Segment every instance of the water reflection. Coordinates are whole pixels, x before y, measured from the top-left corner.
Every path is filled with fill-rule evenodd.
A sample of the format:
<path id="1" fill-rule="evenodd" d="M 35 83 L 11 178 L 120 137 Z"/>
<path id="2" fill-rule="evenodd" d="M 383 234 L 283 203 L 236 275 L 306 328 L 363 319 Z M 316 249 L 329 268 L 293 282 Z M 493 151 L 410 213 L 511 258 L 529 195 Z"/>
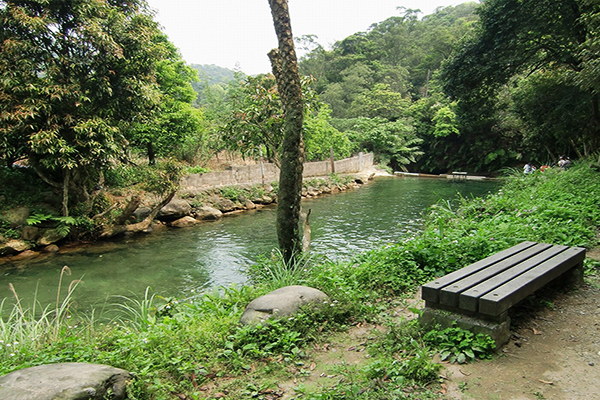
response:
<path id="1" fill-rule="evenodd" d="M 68 265 L 74 274 L 68 280 L 83 278 L 84 283 L 77 288 L 76 297 L 81 307 L 104 304 L 115 295 L 143 295 L 146 287 L 151 286 L 156 293 L 165 296 L 184 297 L 213 286 L 241 284 L 247 280 L 242 271 L 252 263 L 258 255 L 267 253 L 277 246 L 274 208 L 264 208 L 192 227 L 96 245 L 78 253 L 60 255 L 43 261 L 30 262 L 4 269 L 0 278 L 0 298 L 13 298 L 7 284 L 11 282 L 22 297 L 31 299 L 37 287 L 39 300 L 44 304 L 55 301 L 59 274 L 64 265 Z M 496 189 L 497 184 L 488 182 L 469 182 L 458 184 L 443 180 L 389 178 L 377 180 L 356 190 L 303 201 L 303 209 L 311 208 L 312 252 L 334 259 L 342 259 L 413 234 L 419 230 L 423 220 L 423 212 L 439 200 L 456 198 L 457 192 L 464 196 L 479 196 Z"/>

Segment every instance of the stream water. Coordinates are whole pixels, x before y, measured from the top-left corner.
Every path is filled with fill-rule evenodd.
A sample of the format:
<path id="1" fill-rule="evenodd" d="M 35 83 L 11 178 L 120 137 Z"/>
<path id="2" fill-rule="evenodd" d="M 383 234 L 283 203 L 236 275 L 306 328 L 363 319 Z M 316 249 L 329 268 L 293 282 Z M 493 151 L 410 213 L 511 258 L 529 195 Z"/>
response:
<path id="1" fill-rule="evenodd" d="M 203 223 L 191 228 L 169 230 L 165 232 L 97 244 L 77 252 L 62 254 L 42 260 L 7 266 L 0 270 L 0 297 L 12 303 L 13 295 L 9 288 L 9 283 L 13 284 L 24 305 L 31 302 L 35 294 L 42 305 L 56 301 L 60 270 L 67 265 L 73 273 L 63 283 L 63 294 L 72 279 L 81 279 L 74 296 L 80 309 L 92 306 L 98 308 L 116 301 L 114 296 L 141 296 L 149 285 L 160 296 L 184 298 L 213 287 L 244 283 L 246 279 L 243 270 L 256 260 L 259 255 L 268 253 L 277 246 L 275 227 L 275 207 L 270 207 L 226 217 L 219 221 Z M 418 232 L 422 224 L 425 210 L 439 201 L 457 199 L 457 193 L 463 196 L 481 196 L 498 188 L 497 182 L 471 181 L 458 183 L 441 179 L 395 178 L 379 178 L 358 189 L 303 201 L 302 208 L 312 210 L 310 219 L 312 231 L 311 251 L 335 259 L 343 259 Z"/>

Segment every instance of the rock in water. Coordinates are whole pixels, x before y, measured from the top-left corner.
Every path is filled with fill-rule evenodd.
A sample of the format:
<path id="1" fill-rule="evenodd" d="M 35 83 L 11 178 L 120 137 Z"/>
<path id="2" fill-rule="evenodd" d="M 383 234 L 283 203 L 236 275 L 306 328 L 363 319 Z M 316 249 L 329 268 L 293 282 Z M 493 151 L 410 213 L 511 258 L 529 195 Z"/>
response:
<path id="1" fill-rule="evenodd" d="M 122 400 L 126 398 L 126 387 L 133 378 L 131 374 L 124 370 L 105 365 L 80 363 L 59 363 L 39 366 L 18 370 L 0 377 L 0 399 L 5 400 Z"/>

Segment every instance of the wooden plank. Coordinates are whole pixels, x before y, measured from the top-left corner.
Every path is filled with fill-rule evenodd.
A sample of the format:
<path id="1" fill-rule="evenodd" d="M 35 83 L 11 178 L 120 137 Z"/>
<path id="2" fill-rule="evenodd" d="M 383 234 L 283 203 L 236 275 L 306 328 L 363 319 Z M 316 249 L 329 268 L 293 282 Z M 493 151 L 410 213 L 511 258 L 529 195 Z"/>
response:
<path id="1" fill-rule="evenodd" d="M 437 279 L 422 286 L 422 299 L 428 301 L 435 303 L 439 303 L 439 291 L 445 287 L 463 278 L 467 275 L 475 273 L 488 266 L 501 261 L 511 256 L 535 245 L 535 242 L 526 241 L 490 256 Z"/>
<path id="2" fill-rule="evenodd" d="M 539 265 L 481 297 L 479 301 L 479 313 L 494 316 L 499 315 L 529 295 L 550 282 L 572 268 L 577 267 L 585 258 L 585 249 L 578 247 L 571 247 L 549 260 Z"/>
<path id="3" fill-rule="evenodd" d="M 452 272 L 422 286 L 421 289 L 421 299 L 435 303 L 440 303 L 440 290 L 453 283 L 464 278 L 465 276 L 470 275 L 483 269 L 491 265 L 501 261 L 509 257 L 535 245 L 535 242 L 523 242 L 499 252 L 460 269 L 456 271 Z"/>
<path id="4" fill-rule="evenodd" d="M 439 295 L 439 303 L 451 307 L 458 307 L 459 303 L 459 295 L 466 290 L 494 276 L 519 263 L 530 258 L 552 246 L 551 244 L 539 243 L 501 261 L 487 267 L 475 273 L 469 275 L 441 289 Z"/>
<path id="5" fill-rule="evenodd" d="M 459 308 L 470 311 L 478 312 L 479 298 L 491 291 L 547 260 L 568 249 L 569 246 L 555 245 L 530 258 L 525 260 L 498 274 L 478 284 L 459 294 Z"/>

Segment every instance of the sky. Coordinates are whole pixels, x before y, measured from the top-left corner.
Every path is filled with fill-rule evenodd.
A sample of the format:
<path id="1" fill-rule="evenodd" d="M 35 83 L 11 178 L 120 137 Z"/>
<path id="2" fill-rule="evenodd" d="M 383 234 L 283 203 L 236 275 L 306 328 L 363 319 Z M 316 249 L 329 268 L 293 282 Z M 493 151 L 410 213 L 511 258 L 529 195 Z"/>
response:
<path id="1" fill-rule="evenodd" d="M 169 38 L 180 50 L 183 58 L 188 64 L 213 64 L 231 69 L 239 68 L 242 72 L 251 75 L 270 72 L 270 65 L 267 53 L 272 49 L 277 47 L 277 40 L 272 21 L 268 0 L 147 0 L 149 5 L 156 13 L 155 18 Z M 469 0 L 288 0 L 293 36 L 298 37 L 306 35 L 316 35 L 318 43 L 326 49 L 330 49 L 332 44 L 355 33 L 366 31 L 374 23 L 378 23 L 390 17 L 402 15 L 398 7 L 421 10 L 423 15 L 431 14 L 437 7 L 455 5 Z"/>

